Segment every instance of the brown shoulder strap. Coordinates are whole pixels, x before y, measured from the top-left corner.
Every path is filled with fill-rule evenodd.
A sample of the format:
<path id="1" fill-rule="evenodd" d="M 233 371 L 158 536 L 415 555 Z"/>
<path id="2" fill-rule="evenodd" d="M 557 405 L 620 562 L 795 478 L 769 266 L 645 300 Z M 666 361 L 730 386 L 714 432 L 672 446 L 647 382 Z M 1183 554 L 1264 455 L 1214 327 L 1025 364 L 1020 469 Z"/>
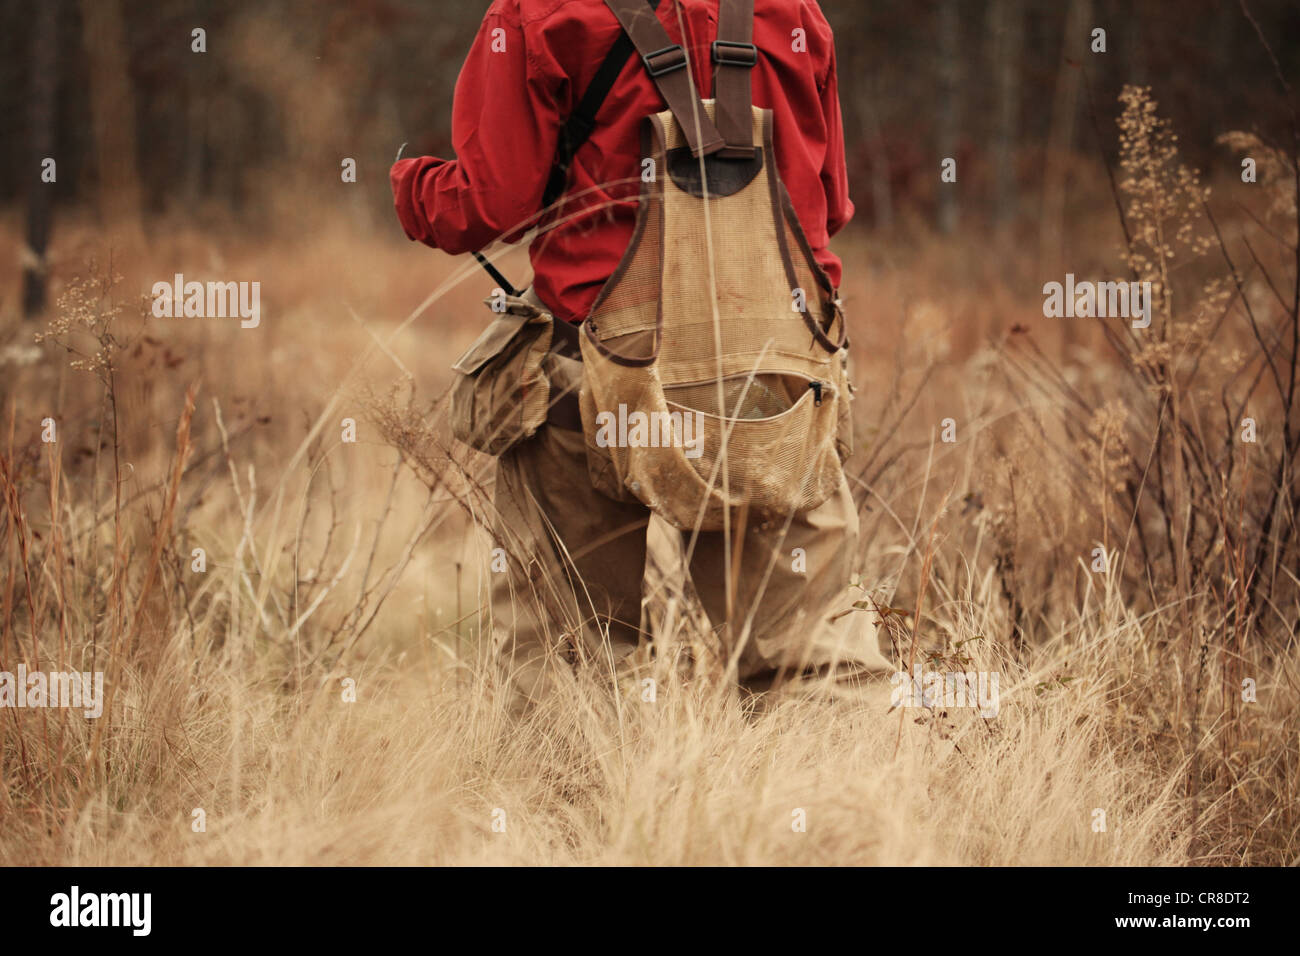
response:
<path id="1" fill-rule="evenodd" d="M 753 43 L 753 0 L 720 0 L 717 40 L 712 44 L 712 59 L 715 65 L 714 85 L 717 127 L 727 146 L 718 155 L 723 158 L 752 158 L 755 152 L 753 136 L 751 72 L 757 61 L 757 49 Z"/>
<path id="2" fill-rule="evenodd" d="M 716 126 L 706 113 L 687 71 L 688 59 L 686 52 L 680 45 L 673 43 L 647 0 L 605 0 L 632 41 L 671 111 L 681 127 L 693 154 L 697 157 L 717 153 L 726 145 Z"/>

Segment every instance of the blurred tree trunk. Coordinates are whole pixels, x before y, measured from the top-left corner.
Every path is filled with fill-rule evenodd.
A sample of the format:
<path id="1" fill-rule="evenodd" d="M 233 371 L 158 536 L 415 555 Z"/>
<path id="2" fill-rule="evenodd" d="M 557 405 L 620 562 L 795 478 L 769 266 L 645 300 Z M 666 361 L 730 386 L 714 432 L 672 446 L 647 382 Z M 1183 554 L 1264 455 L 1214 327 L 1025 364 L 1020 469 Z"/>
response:
<path id="1" fill-rule="evenodd" d="M 1148 76 L 1148 52 L 1141 8 L 1135 6 L 1131 11 L 1126 11 L 1127 29 L 1123 32 L 1124 40 L 1123 47 L 1125 72 L 1123 82 L 1140 86 L 1146 85 Z M 1230 5 L 1235 9 L 1235 3 Z"/>
<path id="2" fill-rule="evenodd" d="M 46 255 L 51 229 L 54 184 L 42 180 L 42 163 L 47 158 L 53 158 L 57 113 L 58 62 L 57 23 L 60 0 L 47 0 L 36 5 L 32 17 L 32 55 L 29 77 L 30 82 L 28 128 L 29 154 L 25 156 L 24 178 L 27 201 L 27 241 L 23 257 L 23 315 L 31 319 L 45 310 L 48 270 Z"/>
<path id="3" fill-rule="evenodd" d="M 996 81 L 996 124 L 994 132 L 994 220 L 1000 226 L 1005 226 L 1014 218 L 1017 204 L 1016 144 L 1019 131 L 1021 63 L 1024 37 L 1024 0 L 994 0 L 991 13 L 990 28 L 992 33 L 993 71 Z"/>
<path id="4" fill-rule="evenodd" d="M 940 0 L 937 51 L 939 59 L 937 71 L 941 86 L 938 122 L 938 146 L 941 159 L 956 158 L 959 115 L 958 102 L 960 79 L 960 31 L 959 0 Z M 938 203 L 938 225 L 942 233 L 951 234 L 958 224 L 958 190 L 964 172 L 959 169 L 957 183 L 939 182 Z"/>
<path id="5" fill-rule="evenodd" d="M 1039 248 L 1039 273 L 1060 280 L 1065 254 L 1065 221 L 1066 189 L 1079 104 L 1079 90 L 1084 57 L 1088 56 L 1092 13 L 1092 0 L 1069 0 L 1065 15 L 1063 40 L 1054 96 L 1049 136 L 1046 146 Z M 1063 324 L 1063 347 L 1068 351 L 1075 338 L 1073 322 Z"/>
<path id="6" fill-rule="evenodd" d="M 98 204 L 103 227 L 111 235 L 115 250 L 130 251 L 144 244 L 141 220 L 141 194 L 137 161 L 134 93 L 128 70 L 129 61 L 120 0 L 82 0 L 83 42 L 87 57 L 96 167 L 98 172 Z"/>
<path id="7" fill-rule="evenodd" d="M 867 82 L 864 74 L 858 106 L 862 120 L 862 129 L 871 169 L 871 193 L 875 227 L 889 231 L 893 223 L 892 194 L 888 154 L 875 105 L 875 84 Z"/>
<path id="8" fill-rule="evenodd" d="M 199 75 L 207 63 L 207 56 L 193 58 L 196 62 L 186 73 L 183 162 L 183 182 L 186 199 L 190 204 L 197 204 L 203 197 L 203 172 L 206 144 L 208 97 L 203 95 L 203 83 L 206 78 Z"/>
<path id="9" fill-rule="evenodd" d="M 1241 14 L 1236 4 L 1225 0 L 1218 5 L 1215 21 L 1214 34 L 1214 49 L 1216 66 L 1220 76 L 1230 76 L 1234 68 L 1234 35 Z"/>
<path id="10" fill-rule="evenodd" d="M 214 92 L 219 86 L 207 55 L 196 56 L 184 53 L 188 60 L 184 73 L 184 102 L 183 189 L 187 202 L 193 207 L 207 197 L 205 186 L 205 160 L 207 155 L 209 106 Z M 211 4 L 203 0 L 193 0 L 191 7 L 195 24 L 208 24 L 211 12 Z"/>

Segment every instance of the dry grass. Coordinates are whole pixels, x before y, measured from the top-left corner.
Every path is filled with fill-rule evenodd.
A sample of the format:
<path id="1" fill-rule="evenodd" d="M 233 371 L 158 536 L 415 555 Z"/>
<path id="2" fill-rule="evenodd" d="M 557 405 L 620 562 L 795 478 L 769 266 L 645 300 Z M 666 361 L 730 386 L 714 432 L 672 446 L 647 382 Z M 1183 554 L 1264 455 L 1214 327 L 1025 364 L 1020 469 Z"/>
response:
<path id="1" fill-rule="evenodd" d="M 486 617 L 487 540 L 472 529 L 487 507 L 488 463 L 450 448 L 431 397 L 478 321 L 480 280 L 444 264 L 433 308 L 403 328 L 400 318 L 430 292 L 428 252 L 337 230 L 292 245 L 174 236 L 185 261 L 219 261 L 229 277 L 261 279 L 269 311 L 262 329 L 134 321 L 130 290 L 178 270 L 165 253 L 94 269 L 67 299 L 36 364 L 6 363 L 0 483 L 0 668 L 105 669 L 112 702 L 97 722 L 63 710 L 0 709 L 0 864 L 828 863 L 833 864 L 1295 864 L 1300 858 L 1295 567 L 1286 468 L 1269 525 L 1255 505 L 1299 412 L 1246 386 L 1265 358 L 1251 355 L 1251 322 L 1271 344 L 1289 328 L 1285 304 L 1253 273 L 1235 298 L 1216 247 L 1200 247 L 1176 280 L 1199 292 L 1164 303 L 1160 349 L 1145 340 L 1103 360 L 1099 333 L 1057 338 L 1007 252 L 971 241 L 845 237 L 862 449 L 851 468 L 863 513 L 862 581 L 872 600 L 902 611 L 886 616 L 892 659 L 938 660 L 1001 673 L 1000 712 L 888 710 L 888 689 L 861 706 L 788 699 L 755 713 L 717 683 L 664 669 L 653 704 L 605 683 L 598 668 L 578 668 L 567 692 L 511 724 L 480 649 Z M 1254 463 L 1208 424 L 1220 396 L 1252 402 L 1268 436 Z M 1103 247 L 1118 233 L 1104 216 L 1077 223 L 1080 246 Z M 96 235 L 73 227 L 61 235 L 66 260 Z M 1227 325 L 1201 320 L 1206 302 L 1230 311 Z M 958 443 L 937 440 L 942 418 L 958 420 Z M 92 357 L 72 371 L 55 341 Z M 40 421 L 55 417 L 61 440 L 41 444 Z M 1112 558 L 1104 574 L 1089 567 L 1098 541 Z M 340 442 L 342 418 L 358 421 L 358 443 Z M 31 336 L 11 321 L 0 348 Z M 1241 679 L 1255 680 L 1257 702 L 1241 701 Z M 1260 547 L 1277 569 L 1261 584 Z M 192 570 L 193 548 L 205 549 L 206 571 Z M 1153 215 L 1192 215 L 1189 203 Z"/>

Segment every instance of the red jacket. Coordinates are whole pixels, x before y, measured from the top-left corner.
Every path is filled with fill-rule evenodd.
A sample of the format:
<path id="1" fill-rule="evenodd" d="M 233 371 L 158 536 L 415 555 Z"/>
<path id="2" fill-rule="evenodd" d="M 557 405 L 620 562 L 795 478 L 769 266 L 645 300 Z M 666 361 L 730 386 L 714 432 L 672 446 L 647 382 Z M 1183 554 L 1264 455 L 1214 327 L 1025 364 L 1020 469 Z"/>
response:
<path id="1" fill-rule="evenodd" d="M 390 170 L 397 215 L 408 236 L 454 255 L 480 250 L 499 238 L 515 242 L 537 221 L 560 130 L 621 30 L 604 0 L 494 0 L 457 81 L 452 118 L 456 161 L 424 157 L 399 160 Z M 752 83 L 754 104 L 774 110 L 777 164 L 811 246 L 837 288 L 841 277 L 841 261 L 827 249 L 829 238 L 847 223 L 855 210 L 848 194 L 832 32 L 815 0 L 755 0 L 754 42 L 760 52 Z M 640 123 L 645 116 L 666 107 L 639 57 L 633 54 L 603 105 L 592 137 L 576 152 L 567 192 L 595 191 L 563 208 L 560 218 L 578 214 L 564 225 L 538 233 L 530 248 L 536 294 L 561 317 L 575 322 L 584 318 L 603 284 L 614 271 L 633 233 L 640 171 Z M 660 0 L 659 17 L 671 38 L 689 50 L 693 74 L 704 98 L 712 95 L 710 45 L 717 31 L 717 0 Z M 682 10 L 687 40 L 678 25 L 677 7 Z"/>

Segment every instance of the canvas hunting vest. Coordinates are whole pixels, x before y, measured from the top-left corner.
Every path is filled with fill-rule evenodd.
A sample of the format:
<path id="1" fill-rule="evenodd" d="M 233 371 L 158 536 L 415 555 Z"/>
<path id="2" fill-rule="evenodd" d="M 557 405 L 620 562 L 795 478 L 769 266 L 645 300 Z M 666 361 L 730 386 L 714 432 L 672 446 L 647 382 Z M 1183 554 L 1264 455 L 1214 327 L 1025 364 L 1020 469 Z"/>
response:
<path id="1" fill-rule="evenodd" d="M 579 398 L 591 476 L 597 488 L 616 498 L 632 495 L 680 529 L 721 530 L 729 512 L 747 509 L 749 522 L 781 519 L 821 504 L 839 487 L 842 459 L 851 451 L 846 328 L 836 291 L 814 257 L 777 170 L 772 112 L 751 105 L 751 71 L 763 53 L 753 46 L 753 0 L 721 0 L 717 41 L 712 45 L 716 98 L 702 101 L 690 79 L 687 52 L 671 41 L 647 0 L 606 0 L 636 47 L 669 108 L 645 119 L 642 185 L 635 231 L 625 254 L 582 325 L 583 387 Z"/>

